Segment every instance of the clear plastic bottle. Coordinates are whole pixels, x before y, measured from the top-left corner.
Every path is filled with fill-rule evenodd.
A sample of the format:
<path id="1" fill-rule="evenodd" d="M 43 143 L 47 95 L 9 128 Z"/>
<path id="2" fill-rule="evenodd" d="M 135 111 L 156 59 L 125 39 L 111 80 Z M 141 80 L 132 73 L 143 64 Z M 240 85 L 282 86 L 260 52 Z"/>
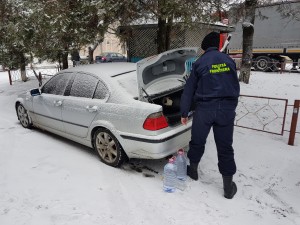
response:
<path id="1" fill-rule="evenodd" d="M 177 169 L 175 163 L 175 158 L 173 157 L 171 158 L 170 158 L 168 163 L 165 165 L 164 170 L 163 188 L 164 191 L 169 193 L 173 193 L 176 189 L 177 180 L 176 175 L 176 171 Z"/>
<path id="2" fill-rule="evenodd" d="M 184 152 L 183 148 L 182 150 L 181 148 L 179 151 L 178 149 L 178 154 L 176 158 L 177 173 L 177 177 L 180 181 L 181 180 L 185 181 L 187 178 L 187 163 L 186 158 Z"/>

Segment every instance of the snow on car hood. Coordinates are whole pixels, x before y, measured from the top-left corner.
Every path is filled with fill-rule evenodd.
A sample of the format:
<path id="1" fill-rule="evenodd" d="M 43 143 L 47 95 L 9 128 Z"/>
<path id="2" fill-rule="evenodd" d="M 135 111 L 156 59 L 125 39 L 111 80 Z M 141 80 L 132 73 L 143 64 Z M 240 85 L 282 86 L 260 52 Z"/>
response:
<path id="1" fill-rule="evenodd" d="M 153 56 L 149 57 L 137 62 L 137 75 L 139 94 L 139 99 L 143 99 L 146 94 L 144 92 L 151 96 L 151 95 L 166 91 L 183 85 L 181 84 L 184 82 L 185 68 L 185 64 L 186 60 L 197 55 L 198 48 L 178 48 L 180 49 L 175 49 L 164 52 L 158 55 Z M 163 83 L 166 85 L 161 85 Z"/>

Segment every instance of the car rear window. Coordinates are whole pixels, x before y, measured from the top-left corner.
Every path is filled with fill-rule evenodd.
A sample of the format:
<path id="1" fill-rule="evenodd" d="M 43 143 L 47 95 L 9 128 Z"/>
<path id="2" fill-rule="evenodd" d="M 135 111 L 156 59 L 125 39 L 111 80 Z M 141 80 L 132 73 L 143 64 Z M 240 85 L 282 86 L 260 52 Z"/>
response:
<path id="1" fill-rule="evenodd" d="M 103 81 L 99 81 L 99 82 L 96 89 L 94 96 L 94 98 L 99 99 L 107 99 L 109 95 L 109 93 L 107 87 L 101 82 Z"/>

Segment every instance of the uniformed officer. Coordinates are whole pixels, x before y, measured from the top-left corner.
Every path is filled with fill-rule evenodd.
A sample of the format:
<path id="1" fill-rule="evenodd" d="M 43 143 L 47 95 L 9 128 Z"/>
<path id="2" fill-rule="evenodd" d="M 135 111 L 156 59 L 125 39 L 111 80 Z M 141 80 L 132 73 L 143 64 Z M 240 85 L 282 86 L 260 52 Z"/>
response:
<path id="1" fill-rule="evenodd" d="M 234 151 L 232 146 L 233 140 L 233 133 L 235 114 L 235 110 L 237 106 L 240 89 L 235 62 L 227 55 L 218 51 L 220 39 L 219 33 L 215 32 L 210 32 L 203 40 L 201 46 L 205 53 L 193 64 L 191 74 L 186 83 L 181 99 L 181 120 L 182 124 L 187 124 L 189 112 L 193 103 L 196 106 L 193 115 L 192 134 L 189 146 L 188 156 L 190 163 L 187 169 L 188 174 L 193 180 L 198 180 L 198 165 L 204 152 L 206 140 L 211 128 L 213 128 L 214 137 L 218 154 L 218 167 L 223 179 L 224 197 L 230 199 L 237 193 L 237 185 L 232 181 L 233 176 L 236 172 L 236 166 L 234 158 Z"/>

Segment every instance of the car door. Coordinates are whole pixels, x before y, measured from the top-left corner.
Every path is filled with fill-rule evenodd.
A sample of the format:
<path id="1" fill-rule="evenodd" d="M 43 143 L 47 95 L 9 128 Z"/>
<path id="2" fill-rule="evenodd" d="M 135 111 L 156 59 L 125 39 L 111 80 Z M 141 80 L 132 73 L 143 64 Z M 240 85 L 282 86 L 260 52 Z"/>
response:
<path id="1" fill-rule="evenodd" d="M 103 92 L 106 87 L 102 82 L 102 81 L 92 75 L 83 73 L 78 73 L 75 78 L 70 90 L 69 97 L 68 95 L 64 101 L 62 109 L 62 118 L 64 122 L 64 126 L 67 133 L 81 138 L 87 137 L 88 131 L 91 124 L 95 117 L 101 110 L 108 97 L 106 97 L 107 91 L 103 94 Z"/>
<path id="2" fill-rule="evenodd" d="M 33 111 L 35 115 L 38 124 L 43 127 L 47 129 L 48 128 L 54 129 L 60 131 L 64 131 L 64 128 L 62 120 L 62 107 L 64 99 L 64 94 L 66 87 L 70 84 L 73 77 L 73 73 L 60 73 L 53 77 L 43 86 L 41 90 L 41 95 L 33 96 Z"/>

